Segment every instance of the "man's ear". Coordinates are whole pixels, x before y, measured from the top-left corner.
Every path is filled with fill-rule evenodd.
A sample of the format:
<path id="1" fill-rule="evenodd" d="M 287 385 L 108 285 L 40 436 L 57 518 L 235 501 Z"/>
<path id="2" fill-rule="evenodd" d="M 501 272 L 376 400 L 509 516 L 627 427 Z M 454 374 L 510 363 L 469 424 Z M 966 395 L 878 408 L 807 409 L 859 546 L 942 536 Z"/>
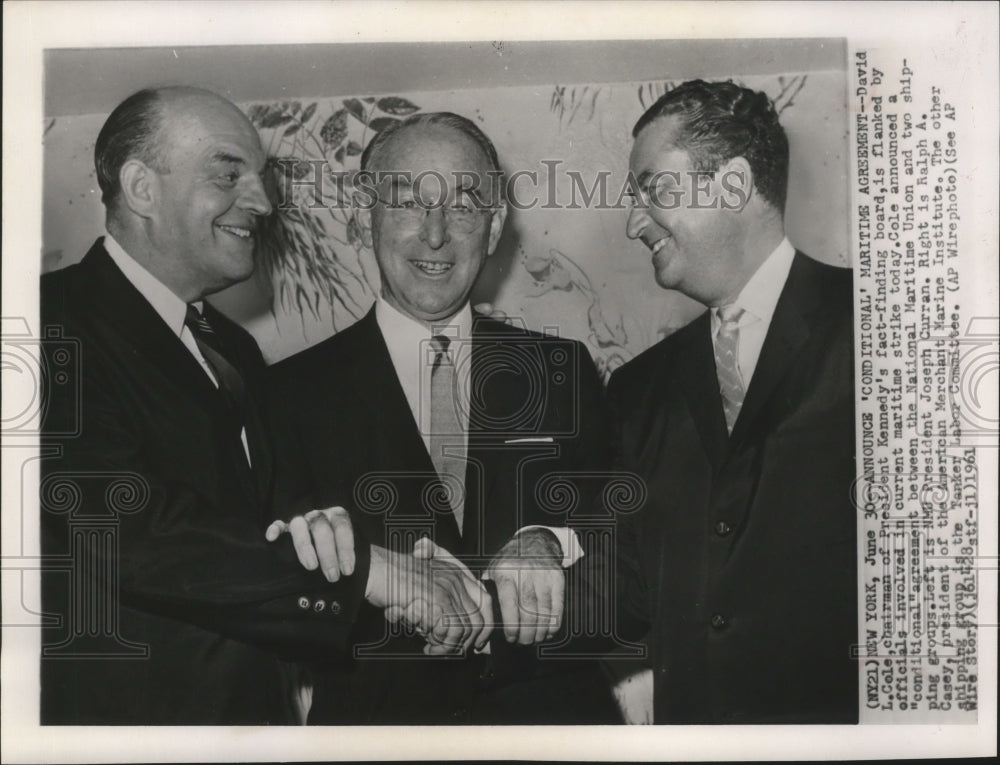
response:
<path id="1" fill-rule="evenodd" d="M 492 255 L 497 247 L 507 215 L 507 207 L 505 202 L 501 202 L 497 208 L 493 211 L 491 217 L 487 256 Z"/>
<path id="2" fill-rule="evenodd" d="M 132 212 L 142 218 L 148 218 L 152 217 L 156 209 L 159 190 L 159 180 L 157 174 L 142 161 L 134 158 L 124 163 L 119 173 L 119 178 L 121 189 L 121 202 Z"/>
<path id="3" fill-rule="evenodd" d="M 721 167 L 717 176 L 718 183 L 717 192 L 720 196 L 720 207 L 724 210 L 742 211 L 752 198 L 755 191 L 753 172 L 747 160 L 740 155 L 729 160 Z"/>

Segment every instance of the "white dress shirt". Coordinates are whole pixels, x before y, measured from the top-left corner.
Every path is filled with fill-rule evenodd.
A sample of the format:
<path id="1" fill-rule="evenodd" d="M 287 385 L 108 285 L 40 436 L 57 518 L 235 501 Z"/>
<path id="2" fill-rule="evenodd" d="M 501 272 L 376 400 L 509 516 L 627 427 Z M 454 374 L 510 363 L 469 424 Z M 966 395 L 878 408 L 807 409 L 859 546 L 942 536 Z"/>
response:
<path id="1" fill-rule="evenodd" d="M 467 449 L 469 416 L 468 406 L 471 371 L 472 313 L 468 303 L 448 321 L 428 327 L 396 309 L 379 295 L 376 300 L 375 309 L 376 321 L 386 343 L 391 361 L 427 450 L 430 455 L 430 382 L 435 352 L 430 343 L 432 335 L 447 335 L 450 339 L 449 350 L 456 372 L 455 383 L 459 400 L 458 413 L 466 441 Z M 563 567 L 569 567 L 584 554 L 575 532 L 565 527 L 529 526 L 520 529 L 518 533 L 534 528 L 546 528 L 558 538 L 563 552 Z"/>
<path id="2" fill-rule="evenodd" d="M 468 437 L 468 407 L 462 404 L 469 401 L 472 312 L 468 303 L 448 321 L 428 327 L 403 313 L 379 296 L 375 302 L 376 321 L 386 343 L 392 364 L 429 454 L 431 429 L 430 417 L 431 401 L 431 377 L 435 353 L 430 341 L 433 335 L 446 335 L 450 340 L 448 351 L 454 365 L 456 392 L 459 398 L 458 414 L 467 445 Z"/>
<path id="3" fill-rule="evenodd" d="M 739 333 L 738 362 L 745 391 L 749 388 L 775 308 L 788 276 L 796 252 L 786 237 L 764 261 L 731 304 L 745 310 L 738 323 Z M 717 341 L 721 321 L 718 307 L 711 310 L 711 327 L 713 346 Z"/>
<path id="4" fill-rule="evenodd" d="M 104 248 L 126 278 L 141 294 L 197 361 L 213 384 L 218 388 L 219 384 L 211 367 L 203 356 L 192 333 L 185 323 L 187 304 L 158 279 L 130 256 L 108 232 L 104 240 Z M 251 461 L 245 426 L 241 431 L 241 438 L 248 461 Z M 200 313 L 203 309 L 203 301 L 197 301 L 193 304 Z"/>

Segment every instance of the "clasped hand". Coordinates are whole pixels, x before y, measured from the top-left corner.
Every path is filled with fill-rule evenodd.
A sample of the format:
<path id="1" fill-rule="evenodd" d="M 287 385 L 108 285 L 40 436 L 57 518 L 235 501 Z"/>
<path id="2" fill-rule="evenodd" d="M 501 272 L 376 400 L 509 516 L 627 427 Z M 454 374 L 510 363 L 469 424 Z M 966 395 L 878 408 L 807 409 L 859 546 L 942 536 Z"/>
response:
<path id="1" fill-rule="evenodd" d="M 464 564 L 425 537 L 416 543 L 412 556 L 372 546 L 366 599 L 383 610 L 388 621 L 403 623 L 426 639 L 425 654 L 459 653 L 485 645 L 494 627 L 491 598 L 482 583 L 476 580 Z M 494 558 L 485 577 L 496 581 L 506 640 L 524 645 L 545 641 L 557 632 L 561 624 L 565 584 L 559 541 L 546 529 L 529 529 L 513 537 Z M 349 515 L 343 507 L 333 507 L 298 516 L 288 523 L 276 521 L 266 530 L 267 541 L 274 541 L 285 533 L 290 534 L 299 561 L 308 571 L 321 567 L 325 577 L 332 582 L 353 573 L 355 562 L 354 537 Z"/>
<path id="2" fill-rule="evenodd" d="M 565 575 L 562 565 L 562 548 L 559 541 L 551 531 L 542 527 L 523 530 L 508 541 L 491 561 L 486 576 L 496 583 L 506 641 L 526 645 L 543 642 L 556 634 L 561 627 L 564 607 Z"/>
<path id="3" fill-rule="evenodd" d="M 426 640 L 425 653 L 431 655 L 463 653 L 471 647 L 481 649 L 486 643 L 494 627 L 492 619 L 492 601 L 483 584 L 475 579 L 467 567 L 445 550 L 425 537 L 417 541 L 412 556 L 373 547 L 367 596 L 374 605 L 385 608 L 385 618 L 393 623 L 399 622 L 414 630 Z"/>

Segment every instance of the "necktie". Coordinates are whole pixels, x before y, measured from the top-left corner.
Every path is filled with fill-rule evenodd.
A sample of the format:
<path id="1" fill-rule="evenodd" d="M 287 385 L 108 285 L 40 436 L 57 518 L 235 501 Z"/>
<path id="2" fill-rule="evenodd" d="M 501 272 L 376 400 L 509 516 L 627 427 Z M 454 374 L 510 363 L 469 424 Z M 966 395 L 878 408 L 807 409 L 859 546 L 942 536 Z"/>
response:
<path id="1" fill-rule="evenodd" d="M 242 430 L 245 418 L 244 413 L 246 394 L 243 378 L 234 365 L 227 360 L 221 341 L 208 320 L 193 305 L 187 305 L 185 324 L 191 332 L 199 349 L 212 371 L 234 419 L 234 423 L 238 423 L 238 432 Z"/>
<path id="2" fill-rule="evenodd" d="M 465 457 L 466 448 L 464 432 L 458 415 L 455 382 L 455 367 L 449 350 L 450 338 L 442 335 L 431 337 L 431 346 L 435 353 L 431 376 L 431 418 L 430 451 L 434 467 L 449 491 L 451 506 L 460 534 L 463 528 Z"/>
<path id="3" fill-rule="evenodd" d="M 739 336 L 739 322 L 745 311 L 732 304 L 718 308 L 720 324 L 715 344 L 715 354 L 716 368 L 728 431 L 731 433 L 744 401 L 745 389 L 738 362 Z"/>

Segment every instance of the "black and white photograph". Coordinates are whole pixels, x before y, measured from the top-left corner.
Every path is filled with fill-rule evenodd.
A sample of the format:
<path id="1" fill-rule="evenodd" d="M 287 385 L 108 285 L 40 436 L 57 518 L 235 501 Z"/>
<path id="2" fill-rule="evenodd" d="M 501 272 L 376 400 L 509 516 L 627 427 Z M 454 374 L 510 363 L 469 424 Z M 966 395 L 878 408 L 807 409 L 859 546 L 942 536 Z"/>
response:
<path id="1" fill-rule="evenodd" d="M 721 759 L 996 755 L 996 513 L 1000 312 L 997 305 L 997 6 L 897 4 L 913 45 L 877 26 L 895 15 L 879 4 L 850 5 L 872 24 L 810 20 L 800 4 L 544 3 L 68 3 L 24 2 L 5 5 L 3 412 L 3 711 L 5 762 L 231 759 Z M 848 5 L 819 4 L 831 20 Z"/>

